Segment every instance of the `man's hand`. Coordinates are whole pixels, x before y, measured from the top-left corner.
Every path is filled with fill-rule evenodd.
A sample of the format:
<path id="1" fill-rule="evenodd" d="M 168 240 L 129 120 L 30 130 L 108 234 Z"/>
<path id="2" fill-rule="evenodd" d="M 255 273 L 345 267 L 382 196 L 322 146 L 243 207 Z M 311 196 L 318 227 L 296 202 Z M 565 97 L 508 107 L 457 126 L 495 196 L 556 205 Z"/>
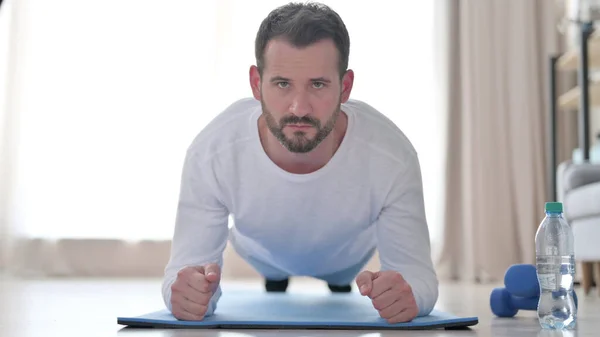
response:
<path id="1" fill-rule="evenodd" d="M 418 309 L 414 295 L 410 286 L 404 279 L 400 273 L 393 271 L 379 271 L 374 273 L 369 271 L 363 271 L 356 277 L 356 283 L 362 295 L 370 298 L 374 307 L 379 313 L 379 315 L 389 323 L 405 322 L 410 321 L 416 317 L 418 313 Z"/>
<path id="2" fill-rule="evenodd" d="M 202 320 L 206 314 L 210 300 L 219 285 L 220 277 L 220 267 L 216 264 L 209 264 L 204 266 L 187 267 L 179 271 L 176 280 L 171 287 L 172 292 L 171 297 L 172 314 L 178 319 L 183 320 Z"/>

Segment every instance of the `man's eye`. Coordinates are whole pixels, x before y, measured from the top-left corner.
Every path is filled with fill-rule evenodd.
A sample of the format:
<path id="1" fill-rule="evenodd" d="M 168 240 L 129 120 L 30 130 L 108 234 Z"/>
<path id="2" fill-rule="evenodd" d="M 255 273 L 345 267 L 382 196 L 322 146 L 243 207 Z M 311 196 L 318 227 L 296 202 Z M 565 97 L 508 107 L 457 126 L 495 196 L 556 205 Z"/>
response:
<path id="1" fill-rule="evenodd" d="M 314 82 L 313 85 L 315 88 L 320 88 L 324 87 L 325 84 L 321 82 Z"/>
<path id="2" fill-rule="evenodd" d="M 281 88 L 286 88 L 288 86 L 288 82 L 278 82 L 277 85 Z"/>

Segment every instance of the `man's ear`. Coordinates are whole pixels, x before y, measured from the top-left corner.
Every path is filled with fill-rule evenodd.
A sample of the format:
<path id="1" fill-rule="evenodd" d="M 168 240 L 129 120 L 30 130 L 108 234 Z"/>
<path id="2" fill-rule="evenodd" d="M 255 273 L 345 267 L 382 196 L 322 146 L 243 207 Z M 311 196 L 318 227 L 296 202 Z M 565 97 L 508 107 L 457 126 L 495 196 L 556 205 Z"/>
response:
<path id="1" fill-rule="evenodd" d="M 347 70 L 342 79 L 341 102 L 344 103 L 349 99 L 353 87 L 354 77 L 354 72 L 350 69 L 348 70 Z"/>
<path id="2" fill-rule="evenodd" d="M 257 67 L 258 66 L 253 65 L 250 67 L 249 74 L 249 79 L 254 98 L 260 101 L 261 99 L 261 90 L 260 92 L 261 84 L 261 80 L 259 71 Z"/>

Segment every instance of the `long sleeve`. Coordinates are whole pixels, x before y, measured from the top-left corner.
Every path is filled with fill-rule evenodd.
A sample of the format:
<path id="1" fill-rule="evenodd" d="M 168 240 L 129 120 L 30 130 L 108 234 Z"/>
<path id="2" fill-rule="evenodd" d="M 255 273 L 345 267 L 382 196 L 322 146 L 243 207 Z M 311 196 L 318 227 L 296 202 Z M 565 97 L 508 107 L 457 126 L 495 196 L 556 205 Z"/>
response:
<path id="1" fill-rule="evenodd" d="M 223 269 L 223 252 L 227 244 L 228 230 L 228 219 L 229 213 L 225 206 L 220 202 L 213 181 L 210 177 L 212 173 L 209 166 L 206 166 L 200 156 L 192 150 L 188 150 L 183 168 L 173 239 L 172 239 L 170 259 L 166 267 L 162 287 L 163 299 L 168 309 L 172 311 L 171 302 L 171 286 L 176 279 L 178 271 L 187 266 L 197 266 L 209 263 L 216 263 Z M 211 300 L 206 316 L 212 315 L 215 309 L 221 294 L 220 285 Z"/>
<path id="2" fill-rule="evenodd" d="M 438 297 L 438 279 L 432 263 L 429 233 L 425 215 L 421 174 L 417 155 L 413 154 L 410 159 L 400 171 L 396 179 L 392 184 L 385 206 L 376 222 L 376 229 L 379 255 L 382 270 L 393 270 L 399 272 L 412 288 L 419 310 L 418 316 L 428 315 L 434 307 Z"/>

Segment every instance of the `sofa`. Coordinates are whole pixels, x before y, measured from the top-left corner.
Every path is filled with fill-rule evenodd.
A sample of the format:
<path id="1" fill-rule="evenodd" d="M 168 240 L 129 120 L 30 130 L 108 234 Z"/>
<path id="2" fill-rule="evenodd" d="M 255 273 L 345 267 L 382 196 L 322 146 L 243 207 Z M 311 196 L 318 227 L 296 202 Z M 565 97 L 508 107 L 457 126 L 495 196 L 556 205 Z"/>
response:
<path id="1" fill-rule="evenodd" d="M 579 163 L 572 160 L 568 160 L 559 164 L 557 168 L 556 183 L 557 201 L 563 202 L 564 216 L 572 228 L 574 235 L 574 242 L 575 258 L 577 263 L 576 272 L 576 277 L 580 282 L 585 294 L 589 294 L 592 287 L 596 286 L 596 291 L 600 296 L 600 173 L 600 163 L 586 162 Z"/>

